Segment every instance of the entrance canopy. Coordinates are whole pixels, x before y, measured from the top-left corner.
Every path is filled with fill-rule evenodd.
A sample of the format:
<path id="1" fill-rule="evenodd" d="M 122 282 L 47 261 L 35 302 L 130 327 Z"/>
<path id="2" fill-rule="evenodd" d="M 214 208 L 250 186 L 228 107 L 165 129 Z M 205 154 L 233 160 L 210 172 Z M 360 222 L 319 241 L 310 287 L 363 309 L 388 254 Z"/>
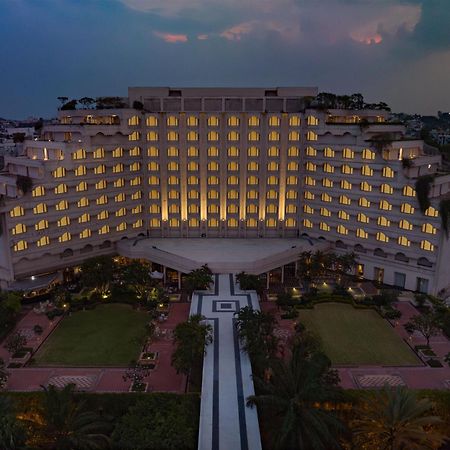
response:
<path id="1" fill-rule="evenodd" d="M 198 268 L 205 264 L 215 273 L 237 273 L 243 271 L 253 274 L 260 274 L 296 261 L 301 253 L 305 251 L 325 251 L 331 246 L 327 241 L 308 238 L 265 239 L 263 238 L 245 239 L 209 238 L 141 238 L 134 240 L 123 240 L 117 243 L 117 250 L 123 256 L 131 258 L 142 258 L 161 265 L 186 273 Z"/>

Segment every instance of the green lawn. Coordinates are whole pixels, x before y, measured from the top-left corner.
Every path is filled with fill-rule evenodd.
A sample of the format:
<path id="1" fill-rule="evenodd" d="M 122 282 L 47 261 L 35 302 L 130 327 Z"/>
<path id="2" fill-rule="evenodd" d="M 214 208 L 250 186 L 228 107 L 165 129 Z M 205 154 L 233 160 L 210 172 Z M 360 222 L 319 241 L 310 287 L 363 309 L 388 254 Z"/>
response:
<path id="1" fill-rule="evenodd" d="M 393 366 L 416 365 L 420 364 L 419 360 L 407 345 L 394 331 L 388 322 L 380 317 L 377 312 L 369 309 L 355 309 L 351 305 L 335 303 L 318 304 L 311 310 L 300 310 L 299 319 L 307 328 L 321 337 L 325 353 L 328 355 L 334 365 L 389 365 Z"/>
<path id="2" fill-rule="evenodd" d="M 127 366 L 131 360 L 136 360 L 139 355 L 140 346 L 145 333 L 145 325 L 149 320 L 149 314 L 133 310 L 130 306 L 119 304 L 100 305 L 92 310 L 74 312 L 71 316 L 65 317 L 57 328 L 40 349 L 34 357 L 37 365 L 84 366 Z"/>

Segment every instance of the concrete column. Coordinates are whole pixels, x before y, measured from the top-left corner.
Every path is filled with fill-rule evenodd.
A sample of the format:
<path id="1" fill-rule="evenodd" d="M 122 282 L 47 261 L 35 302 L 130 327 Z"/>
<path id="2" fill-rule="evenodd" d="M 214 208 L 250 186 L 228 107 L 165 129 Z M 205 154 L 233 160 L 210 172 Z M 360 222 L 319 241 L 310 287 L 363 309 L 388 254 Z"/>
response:
<path id="1" fill-rule="evenodd" d="M 281 267 L 281 282 L 284 283 L 284 273 L 285 269 L 284 265 L 282 266 Z"/>
<path id="2" fill-rule="evenodd" d="M 269 290 L 270 282 L 270 272 L 267 272 L 267 274 L 266 281 L 267 279 L 266 285 L 266 289 Z"/>
<path id="3" fill-rule="evenodd" d="M 181 290 L 181 273 L 182 272 L 178 271 L 178 289 Z"/>
<path id="4" fill-rule="evenodd" d="M 163 283 L 165 286 L 166 282 L 166 266 L 163 266 Z"/>

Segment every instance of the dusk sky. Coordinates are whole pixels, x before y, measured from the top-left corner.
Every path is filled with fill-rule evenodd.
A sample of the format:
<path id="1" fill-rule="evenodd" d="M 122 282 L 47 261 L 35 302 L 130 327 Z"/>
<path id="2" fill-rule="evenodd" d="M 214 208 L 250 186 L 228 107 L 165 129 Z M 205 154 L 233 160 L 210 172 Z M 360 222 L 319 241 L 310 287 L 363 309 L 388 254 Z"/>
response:
<path id="1" fill-rule="evenodd" d="M 362 92 L 368 101 L 385 101 L 396 111 L 436 114 L 437 110 L 450 111 L 450 0 L 104 0 L 0 0 L 0 117 L 23 118 L 30 116 L 54 117 L 59 95 L 74 98 L 112 95 L 126 96 L 128 86 L 318 86 L 320 91 L 343 93 Z"/>

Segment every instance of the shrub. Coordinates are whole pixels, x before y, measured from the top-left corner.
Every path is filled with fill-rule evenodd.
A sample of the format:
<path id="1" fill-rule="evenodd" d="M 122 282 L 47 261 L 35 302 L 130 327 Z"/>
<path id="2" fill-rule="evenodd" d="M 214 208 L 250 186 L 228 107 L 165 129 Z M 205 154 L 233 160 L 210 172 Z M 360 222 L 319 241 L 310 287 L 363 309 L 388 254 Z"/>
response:
<path id="1" fill-rule="evenodd" d="M 293 308 L 288 312 L 287 313 L 280 315 L 281 319 L 295 319 L 298 317 L 299 313 L 297 309 Z"/>
<path id="2" fill-rule="evenodd" d="M 439 360 L 435 359 L 431 359 L 427 361 L 427 364 L 431 367 L 435 368 L 439 368 L 443 367 L 442 363 Z"/>
<path id="3" fill-rule="evenodd" d="M 35 325 L 33 329 L 35 334 L 41 335 L 43 332 L 43 327 L 37 324 L 38 325 Z"/>
<path id="4" fill-rule="evenodd" d="M 384 319 L 385 318 L 389 320 L 396 320 L 400 319 L 402 314 L 401 313 L 399 310 L 393 309 L 389 309 L 383 312 Z"/>

